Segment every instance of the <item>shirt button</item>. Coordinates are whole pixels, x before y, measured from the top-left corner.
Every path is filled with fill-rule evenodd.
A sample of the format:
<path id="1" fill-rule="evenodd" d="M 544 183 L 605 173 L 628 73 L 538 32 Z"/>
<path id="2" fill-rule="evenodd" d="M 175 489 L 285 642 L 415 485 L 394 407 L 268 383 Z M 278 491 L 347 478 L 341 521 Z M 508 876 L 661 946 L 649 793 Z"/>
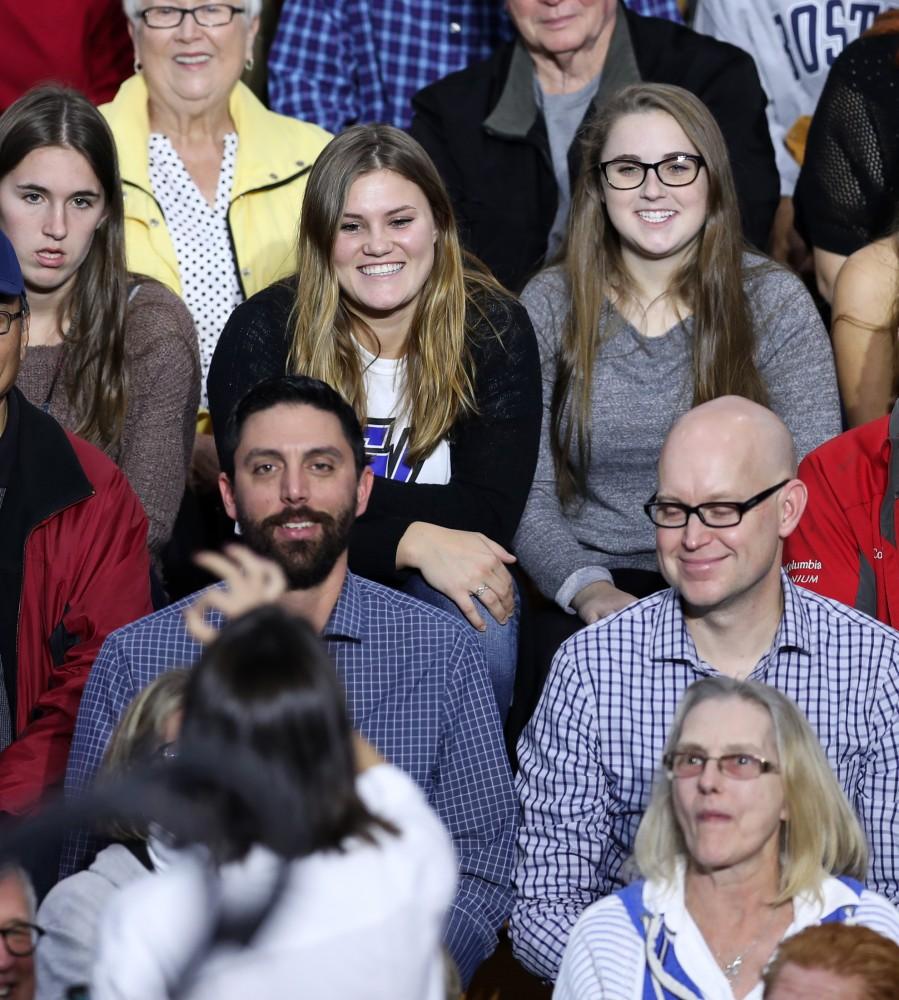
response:
<path id="1" fill-rule="evenodd" d="M 451 21 L 449 25 L 449 30 L 451 34 L 457 34 L 462 31 L 462 27 L 460 23 L 455 21 Z"/>
<path id="2" fill-rule="evenodd" d="M 245 267 L 241 271 L 241 275 L 244 277 L 248 277 L 252 274 L 250 269 Z"/>
<path id="3" fill-rule="evenodd" d="M 150 225 L 153 227 L 158 227 L 160 223 L 158 219 L 156 218 L 151 218 L 150 221 Z"/>
<path id="4" fill-rule="evenodd" d="M 276 180 L 278 179 L 278 175 L 274 173 L 270 173 L 270 175 L 269 175 L 272 180 Z"/>

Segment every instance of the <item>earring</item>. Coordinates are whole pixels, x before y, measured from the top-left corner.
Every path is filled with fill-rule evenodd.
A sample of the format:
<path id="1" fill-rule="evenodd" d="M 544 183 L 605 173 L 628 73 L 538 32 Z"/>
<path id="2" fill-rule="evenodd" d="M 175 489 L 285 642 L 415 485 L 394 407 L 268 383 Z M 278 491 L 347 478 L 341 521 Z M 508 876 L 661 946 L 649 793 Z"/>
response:
<path id="1" fill-rule="evenodd" d="M 136 57 L 133 64 L 135 74 L 139 74 L 142 69 L 142 63 Z"/>
<path id="2" fill-rule="evenodd" d="M 253 69 L 255 64 L 255 58 L 251 55 L 246 59 L 245 64 L 245 70 L 250 73 Z"/>

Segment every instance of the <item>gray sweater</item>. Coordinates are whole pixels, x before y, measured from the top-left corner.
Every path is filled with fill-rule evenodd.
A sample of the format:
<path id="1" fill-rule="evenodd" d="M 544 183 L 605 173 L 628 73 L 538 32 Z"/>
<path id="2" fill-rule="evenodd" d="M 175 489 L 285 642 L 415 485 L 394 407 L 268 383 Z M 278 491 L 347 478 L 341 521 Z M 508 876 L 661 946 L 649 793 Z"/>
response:
<path id="1" fill-rule="evenodd" d="M 524 289 L 521 298 L 532 320 L 540 348 L 544 396 L 544 415 L 536 474 L 514 544 L 520 563 L 544 594 L 568 611 L 573 595 L 592 582 L 612 579 L 610 570 L 624 568 L 657 571 L 653 527 L 641 508 L 656 489 L 656 463 L 665 437 L 674 420 L 691 407 L 693 390 L 690 344 L 692 317 L 658 337 L 646 338 L 626 322 L 601 349 L 592 377 L 591 464 L 587 481 L 593 496 L 574 508 L 563 510 L 557 497 L 549 439 L 549 405 L 556 369 L 558 347 L 569 301 L 566 278 L 557 267 L 540 272 Z M 755 270 L 764 258 L 747 254 L 745 285 L 757 339 L 756 360 L 769 392 L 770 408 L 782 418 L 793 435 L 799 458 L 841 431 L 839 402 L 830 341 L 810 296 L 799 279 L 779 266 Z"/>

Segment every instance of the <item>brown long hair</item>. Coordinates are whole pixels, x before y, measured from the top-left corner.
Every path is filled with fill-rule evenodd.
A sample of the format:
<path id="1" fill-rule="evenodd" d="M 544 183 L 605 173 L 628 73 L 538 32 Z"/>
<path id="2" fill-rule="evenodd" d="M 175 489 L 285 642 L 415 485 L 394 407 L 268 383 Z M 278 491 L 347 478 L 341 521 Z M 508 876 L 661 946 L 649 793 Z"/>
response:
<path id="1" fill-rule="evenodd" d="M 124 342 L 128 287 L 124 243 L 124 212 L 114 139 L 103 117 L 85 97 L 74 90 L 52 85 L 33 88 L 8 108 L 0 119 L 0 179 L 10 172 L 34 149 L 57 146 L 72 149 L 87 159 L 105 194 L 106 217 L 97 230 L 62 311 L 71 318 L 70 328 L 64 339 L 62 375 L 68 399 L 76 414 L 75 433 L 104 449 L 115 446 L 121 438 L 127 404 L 127 375 Z"/>
<path id="2" fill-rule="evenodd" d="M 288 373 L 309 375 L 332 385 L 352 404 L 363 426 L 367 415 L 362 361 L 352 333 L 365 322 L 350 309 L 341 292 L 332 264 L 333 247 L 352 182 L 362 175 L 388 169 L 417 185 L 428 200 L 437 230 L 434 265 L 422 289 L 407 338 L 402 398 L 411 428 L 409 452 L 412 465 L 427 456 L 463 414 L 475 412 L 474 367 L 470 349 L 471 322 L 476 315 L 484 316 L 484 295 L 506 294 L 499 284 L 472 259 L 463 258 L 449 197 L 438 173 L 424 149 L 406 133 L 387 125 L 358 125 L 344 131 L 325 148 L 310 173 L 304 197 L 298 242 L 298 289 L 291 316 L 292 340 L 288 360 Z"/>
<path id="3" fill-rule="evenodd" d="M 622 116 L 662 110 L 676 120 L 704 160 L 708 178 L 707 216 L 693 251 L 674 278 L 668 293 L 672 300 L 685 303 L 693 315 L 692 356 L 693 406 L 722 395 L 735 394 L 766 404 L 768 395 L 754 360 L 755 337 L 743 285 L 741 224 L 727 148 L 715 120 L 700 99 L 678 86 L 639 83 L 623 89 L 605 105 L 590 128 L 583 145 L 583 167 L 573 195 L 562 267 L 570 290 L 571 304 L 562 334 L 551 404 L 551 447 L 555 465 L 558 495 L 567 504 L 587 495 L 587 472 L 590 460 L 590 420 L 593 366 L 602 346 L 620 327 L 606 305 L 612 294 L 621 302 L 633 301 L 633 284 L 623 261 L 619 235 L 611 223 L 605 207 L 599 163 L 611 128 Z"/>

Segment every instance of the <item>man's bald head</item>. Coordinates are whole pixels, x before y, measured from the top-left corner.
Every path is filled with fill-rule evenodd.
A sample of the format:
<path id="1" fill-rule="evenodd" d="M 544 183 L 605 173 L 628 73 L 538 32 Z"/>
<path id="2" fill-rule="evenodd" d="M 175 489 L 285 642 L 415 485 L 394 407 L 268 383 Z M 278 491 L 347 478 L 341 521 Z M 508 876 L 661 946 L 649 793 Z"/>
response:
<path id="1" fill-rule="evenodd" d="M 674 424 L 666 439 L 661 453 L 659 466 L 660 482 L 664 478 L 662 470 L 667 461 L 681 465 L 685 462 L 707 463 L 711 456 L 723 455 L 733 464 L 739 462 L 751 465 L 763 479 L 775 481 L 796 476 L 797 462 L 794 444 L 789 431 L 781 419 L 769 409 L 740 396 L 724 396 L 700 405 L 689 411 Z"/>
<path id="2" fill-rule="evenodd" d="M 770 608 L 772 615 L 779 612 L 781 596 L 780 568 L 783 541 L 794 529 L 804 509 L 807 494 L 804 485 L 795 478 L 796 458 L 791 436 L 782 421 L 768 409 L 741 397 L 728 395 L 698 406 L 679 419 L 668 434 L 660 456 L 657 501 L 675 513 L 689 511 L 679 527 L 656 526 L 657 556 L 662 574 L 679 593 L 688 612 L 693 616 L 714 611 L 747 600 Z"/>

